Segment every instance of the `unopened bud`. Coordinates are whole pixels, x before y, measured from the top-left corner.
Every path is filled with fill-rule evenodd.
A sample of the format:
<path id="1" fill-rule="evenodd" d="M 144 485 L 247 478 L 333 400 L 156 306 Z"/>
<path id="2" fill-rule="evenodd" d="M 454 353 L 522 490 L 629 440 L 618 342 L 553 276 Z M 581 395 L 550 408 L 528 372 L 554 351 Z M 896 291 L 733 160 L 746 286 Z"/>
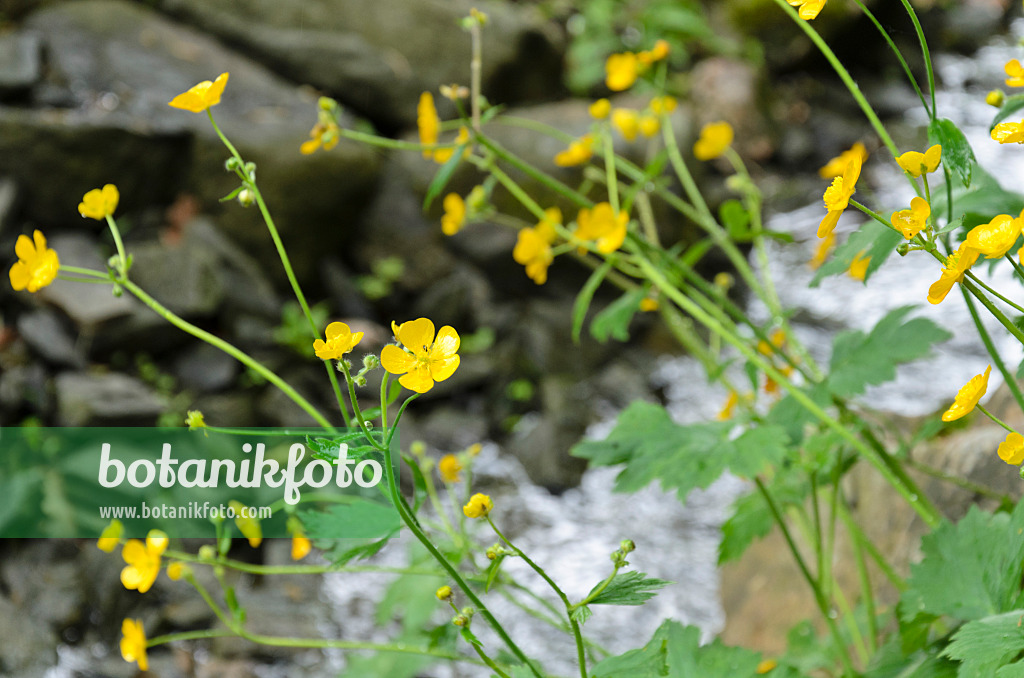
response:
<path id="1" fill-rule="evenodd" d="M 225 161 L 225 169 L 230 172 L 235 171 L 241 167 L 241 161 L 236 157 L 232 156 Z"/>
<path id="2" fill-rule="evenodd" d="M 362 376 L 357 376 L 353 378 L 354 385 L 361 387 L 365 387 L 367 383 L 366 377 Z"/>
<path id="3" fill-rule="evenodd" d="M 993 90 L 988 92 L 985 98 L 986 103 L 991 106 L 998 108 L 1002 106 L 1005 100 L 1005 93 L 1001 90 Z"/>
<path id="4" fill-rule="evenodd" d="M 452 623 L 456 626 L 461 627 L 465 627 L 469 622 L 469 618 L 461 614 L 460 614 L 453 617 Z"/>
<path id="5" fill-rule="evenodd" d="M 417 440 L 412 442 L 409 449 L 411 454 L 416 457 L 423 457 L 426 452 L 426 447 L 425 442 Z"/>
<path id="6" fill-rule="evenodd" d="M 369 370 L 375 369 L 380 366 L 380 361 L 378 357 L 374 354 L 368 354 L 363 357 L 363 363 L 364 369 Z"/>
<path id="7" fill-rule="evenodd" d="M 449 586 L 445 585 L 437 589 L 435 594 L 438 600 L 444 601 L 450 599 L 452 595 L 452 590 Z"/>
<path id="8" fill-rule="evenodd" d="M 238 193 L 237 202 L 243 207 L 250 207 L 255 201 L 255 195 L 253 191 L 247 188 L 245 188 Z"/>
<path id="9" fill-rule="evenodd" d="M 198 551 L 198 556 L 201 561 L 205 561 L 212 560 L 216 559 L 217 552 L 214 546 L 208 544 L 200 547 Z"/>
<path id="10" fill-rule="evenodd" d="M 627 539 L 621 542 L 620 548 L 623 553 L 629 553 L 635 551 L 636 547 L 634 541 Z"/>
<path id="11" fill-rule="evenodd" d="M 910 250 L 910 244 L 906 242 L 902 242 L 897 247 L 897 253 L 901 256 L 906 256 Z"/>

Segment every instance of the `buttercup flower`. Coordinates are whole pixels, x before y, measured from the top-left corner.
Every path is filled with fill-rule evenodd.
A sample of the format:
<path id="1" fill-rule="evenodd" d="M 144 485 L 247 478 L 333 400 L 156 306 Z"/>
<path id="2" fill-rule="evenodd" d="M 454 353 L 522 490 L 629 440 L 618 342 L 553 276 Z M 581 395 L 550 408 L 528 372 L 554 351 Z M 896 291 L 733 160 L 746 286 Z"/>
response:
<path id="1" fill-rule="evenodd" d="M 126 619 L 122 622 L 122 638 L 120 642 L 120 651 L 124 660 L 129 663 L 136 662 L 140 671 L 148 671 L 148 660 L 146 651 L 147 641 L 141 619 Z"/>
<path id="2" fill-rule="evenodd" d="M 119 519 L 113 519 L 103 530 L 100 537 L 97 541 L 97 547 L 101 550 L 109 553 L 113 551 L 119 543 L 120 537 L 123 532 L 123 525 Z"/>
<path id="3" fill-rule="evenodd" d="M 856 189 L 856 185 L 861 169 L 861 161 L 855 157 L 848 164 L 842 175 L 834 178 L 831 184 L 826 190 L 823 196 L 824 203 L 828 212 L 819 225 L 817 233 L 819 238 L 825 237 L 833 231 L 842 213 L 848 205 L 850 200 Z"/>
<path id="4" fill-rule="evenodd" d="M 292 536 L 291 554 L 291 558 L 296 561 L 300 560 L 310 553 L 312 546 L 311 541 L 304 535 L 300 534 L 296 534 Z"/>
<path id="5" fill-rule="evenodd" d="M 215 81 L 204 81 L 194 86 L 187 91 L 175 97 L 169 104 L 173 107 L 197 113 L 207 110 L 211 107 L 218 104 L 230 74 L 225 72 L 218 76 Z"/>
<path id="6" fill-rule="evenodd" d="M 352 332 L 347 324 L 342 322 L 331 322 L 326 329 L 326 340 L 316 339 L 313 345 L 315 355 L 323 360 L 340 360 L 344 354 L 351 352 L 361 340 L 364 334 L 363 332 Z"/>
<path id="7" fill-rule="evenodd" d="M 734 416 L 735 409 L 738 404 L 739 400 L 738 394 L 734 391 L 730 390 L 727 398 L 721 409 L 715 418 L 720 421 L 725 421 L 730 419 Z"/>
<path id="8" fill-rule="evenodd" d="M 821 239 L 812 257 L 808 263 L 812 270 L 817 270 L 825 261 L 831 252 L 835 245 L 836 237 L 834 232 L 829 232 L 825 237 Z"/>
<path id="9" fill-rule="evenodd" d="M 188 571 L 188 566 L 184 563 L 180 561 L 176 561 L 167 566 L 167 574 L 168 578 L 174 581 L 180 580 Z"/>
<path id="10" fill-rule="evenodd" d="M 819 169 L 819 174 L 822 179 L 830 179 L 842 175 L 850 161 L 856 158 L 863 164 L 868 158 L 868 153 L 864 144 L 860 142 L 856 142 L 850 148 L 828 161 L 828 163 Z"/>
<path id="11" fill-rule="evenodd" d="M 937 168 L 941 159 L 942 148 L 940 144 L 935 144 L 922 153 L 915 151 L 907 151 L 896 158 L 897 164 L 906 172 L 915 178 L 925 174 L 934 172 Z"/>
<path id="12" fill-rule="evenodd" d="M 420 394 L 429 391 L 437 381 L 444 381 L 454 373 L 460 364 L 460 358 L 457 354 L 460 344 L 460 336 L 451 326 L 443 326 L 435 337 L 435 326 L 429 319 L 421 318 L 400 325 L 392 324 L 395 337 L 405 346 L 404 350 L 394 344 L 385 346 L 381 353 L 381 364 L 387 372 L 400 376 L 399 384 Z"/>
<path id="13" fill-rule="evenodd" d="M 601 98 L 592 103 L 588 108 L 589 114 L 594 118 L 600 120 L 607 118 L 609 116 L 611 109 L 611 102 L 606 98 Z"/>
<path id="14" fill-rule="evenodd" d="M 461 196 L 455 193 L 450 193 L 445 196 L 443 203 L 444 213 L 441 220 L 442 230 L 445 235 L 452 236 L 460 231 L 465 222 L 466 216 L 466 207 L 465 202 Z"/>
<path id="15" fill-rule="evenodd" d="M 934 305 L 942 302 L 955 283 L 962 281 L 965 273 L 975 262 L 980 254 L 965 242 L 959 246 L 957 251 L 949 255 L 943 268 L 940 279 L 931 285 L 928 292 L 928 301 Z"/>
<path id="16" fill-rule="evenodd" d="M 262 541 L 262 529 L 259 520 L 251 515 L 252 508 L 244 506 L 242 503 L 236 500 L 231 500 L 228 506 L 234 509 L 235 515 L 234 521 L 239 530 L 248 541 L 250 546 L 254 548 L 258 547 Z"/>
<path id="17" fill-rule="evenodd" d="M 650 296 L 645 296 L 639 303 L 639 309 L 643 312 L 652 312 L 658 310 L 660 305 L 657 299 Z"/>
<path id="18" fill-rule="evenodd" d="M 628 89 L 634 84 L 638 76 L 641 65 L 636 54 L 630 52 L 611 54 L 606 61 L 606 84 L 609 89 L 616 92 Z"/>
<path id="19" fill-rule="evenodd" d="M 123 585 L 130 590 L 137 590 L 141 593 L 147 592 L 155 581 L 159 572 L 161 564 L 161 555 L 166 549 L 168 542 L 167 535 L 158 530 L 151 530 L 146 538 L 145 543 L 137 539 L 131 539 L 126 543 L 122 552 L 122 557 L 128 565 L 121 572 L 120 579 Z"/>
<path id="20" fill-rule="evenodd" d="M 103 220 L 115 211 L 119 201 L 119 192 L 115 185 L 107 184 L 101 189 L 93 189 L 86 193 L 78 207 L 81 216 L 99 220 Z"/>
<path id="21" fill-rule="evenodd" d="M 893 226 L 898 230 L 909 240 L 913 238 L 924 228 L 931 213 L 930 206 L 926 200 L 920 197 L 915 197 L 911 200 L 910 209 L 897 211 L 892 214 L 891 219 Z"/>
<path id="22" fill-rule="evenodd" d="M 640 117 L 639 122 L 639 130 L 644 136 L 649 138 L 654 136 L 660 131 L 660 120 L 654 115 L 649 115 L 645 114 Z"/>
<path id="23" fill-rule="evenodd" d="M 1018 59 L 1012 59 L 1005 64 L 1004 69 L 1008 77 L 1005 81 L 1005 84 L 1010 87 L 1024 87 L 1024 67 Z"/>
<path id="24" fill-rule="evenodd" d="M 1024 143 L 1024 119 L 1019 123 L 999 123 L 992 129 L 991 138 L 997 141 L 1001 144 L 1016 143 Z"/>
<path id="25" fill-rule="evenodd" d="M 947 422 L 956 420 L 970 413 L 977 405 L 981 397 L 986 393 L 991 368 L 989 364 L 983 374 L 976 375 L 966 384 L 961 388 L 955 397 L 955 401 L 942 416 L 942 421 Z"/>
<path id="26" fill-rule="evenodd" d="M 666 58 L 670 51 L 670 45 L 665 39 L 658 39 L 652 49 L 639 52 L 637 56 L 638 61 L 644 65 L 648 65 Z"/>
<path id="27" fill-rule="evenodd" d="M 825 5 L 827 0 L 787 0 L 788 4 L 799 8 L 798 13 L 800 18 L 806 20 L 812 20 L 816 18 Z"/>
<path id="28" fill-rule="evenodd" d="M 595 141 L 593 135 L 587 134 L 579 139 L 571 142 L 568 148 L 555 155 L 554 162 L 557 166 L 564 167 L 568 167 L 581 165 L 587 162 L 593 155 L 593 148 Z"/>
<path id="29" fill-rule="evenodd" d="M 966 244 L 990 259 L 1002 257 L 1013 247 L 1024 227 L 1024 210 L 1016 219 L 1006 214 L 996 216 L 989 223 L 976 226 L 968 234 L 965 240 Z"/>
<path id="30" fill-rule="evenodd" d="M 732 127 L 728 122 L 720 121 L 707 124 L 702 127 L 699 137 L 693 148 L 694 155 L 698 160 L 707 161 L 721 156 L 731 144 L 734 138 L 734 132 Z"/>
<path id="31" fill-rule="evenodd" d="M 32 239 L 23 234 L 19 236 L 15 244 L 15 252 L 18 258 L 9 271 L 9 277 L 12 287 L 16 291 L 27 289 L 31 294 L 50 284 L 56 278 L 60 265 L 56 251 L 47 248 L 45 238 L 39 230 L 35 230 Z"/>
<path id="32" fill-rule="evenodd" d="M 455 151 L 454 147 L 434 150 L 432 155 L 435 162 L 439 164 L 444 164 L 451 158 Z M 469 141 L 469 129 L 462 125 L 459 129 L 457 136 L 453 143 L 457 146 L 465 144 Z M 470 150 L 468 147 L 463 150 L 463 157 L 469 156 Z"/>
<path id="33" fill-rule="evenodd" d="M 629 217 L 624 211 L 615 214 L 609 202 L 602 202 L 589 209 L 584 208 L 579 211 L 577 218 L 577 227 L 573 235 L 580 240 L 596 241 L 597 251 L 605 254 L 615 251 L 621 246 L 625 239 Z"/>
<path id="34" fill-rule="evenodd" d="M 467 504 L 464 505 L 463 510 L 466 517 L 473 519 L 486 517 L 493 508 L 493 503 L 491 499 L 488 495 L 477 493 L 472 496 Z"/>
<path id="35" fill-rule="evenodd" d="M 1021 465 L 1024 461 L 1024 436 L 1016 432 L 1012 432 L 1007 435 L 1005 440 L 998 445 L 997 452 L 1000 458 L 1006 463 L 1012 465 Z"/>
<path id="36" fill-rule="evenodd" d="M 206 427 L 207 426 L 205 422 L 203 412 L 196 410 L 191 410 L 187 412 L 185 423 L 188 427 L 190 431 Z"/>
<path id="37" fill-rule="evenodd" d="M 672 112 L 676 109 L 678 104 L 677 99 L 671 96 L 654 97 L 650 103 L 650 110 L 656 115 L 667 114 Z"/>
<path id="38" fill-rule="evenodd" d="M 438 461 L 438 470 L 442 480 L 446 483 L 454 483 L 459 482 L 460 478 L 459 474 L 463 467 L 456 456 L 452 454 L 446 454 Z"/>
<path id="39" fill-rule="evenodd" d="M 437 113 L 432 94 L 428 92 L 423 92 L 420 97 L 417 109 L 417 124 L 420 143 L 426 145 L 437 144 L 440 129 L 440 120 Z M 432 158 L 433 150 L 423 150 L 423 158 Z"/>
<path id="40" fill-rule="evenodd" d="M 612 111 L 611 118 L 612 124 L 622 135 L 626 140 L 631 142 L 636 139 L 639 129 L 639 114 L 636 110 L 621 108 L 617 108 Z"/>
<path id="41" fill-rule="evenodd" d="M 327 152 L 336 146 L 340 139 L 339 128 L 337 124 L 332 121 L 326 123 L 318 121 L 309 133 L 310 139 L 302 143 L 300 147 L 300 152 L 305 155 L 311 154 L 321 147 Z"/>
<path id="42" fill-rule="evenodd" d="M 862 256 L 865 253 L 862 251 L 855 256 L 847 271 L 849 276 L 856 280 L 865 281 L 867 270 L 870 264 L 871 258 Z"/>

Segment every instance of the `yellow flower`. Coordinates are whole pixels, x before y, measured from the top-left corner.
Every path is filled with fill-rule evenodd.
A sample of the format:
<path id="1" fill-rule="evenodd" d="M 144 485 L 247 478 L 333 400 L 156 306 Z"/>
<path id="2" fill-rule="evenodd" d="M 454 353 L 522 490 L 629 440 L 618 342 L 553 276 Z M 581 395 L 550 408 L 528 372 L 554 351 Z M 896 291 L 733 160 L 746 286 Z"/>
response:
<path id="1" fill-rule="evenodd" d="M 976 375 L 966 384 L 961 388 L 955 397 L 955 401 L 942 416 L 942 421 L 947 422 L 956 420 L 970 413 L 977 405 L 981 397 L 986 393 L 991 368 L 989 364 L 983 374 Z"/>
<path id="2" fill-rule="evenodd" d="M 120 642 L 120 651 L 123 658 L 127 663 L 136 662 L 140 671 L 148 671 L 148 660 L 146 651 L 147 641 L 141 619 L 126 619 L 122 622 L 122 638 Z"/>
<path id="3" fill-rule="evenodd" d="M 988 105 L 998 108 L 1002 106 L 1005 100 L 1005 94 L 1000 90 L 991 90 L 986 94 L 985 101 Z"/>
<path id="4" fill-rule="evenodd" d="M 957 251 L 949 255 L 943 268 L 940 279 L 931 285 L 928 292 L 928 301 L 933 304 L 941 303 L 952 288 L 954 284 L 962 280 L 966 271 L 973 265 L 979 256 L 979 252 L 964 242 L 959 247 Z"/>
<path id="5" fill-rule="evenodd" d="M 581 165 L 587 162 L 593 155 L 593 148 L 595 140 L 592 135 L 588 134 L 572 142 L 567 149 L 560 152 L 554 157 L 554 162 L 557 166 L 564 167 L 568 167 Z"/>
<path id="6" fill-rule="evenodd" d="M 467 504 L 464 505 L 463 510 L 466 517 L 473 519 L 487 516 L 493 508 L 493 503 L 491 499 L 488 495 L 477 493 L 472 496 Z"/>
<path id="7" fill-rule="evenodd" d="M 1024 119 L 1019 123 L 999 123 L 992 129 L 991 138 L 997 141 L 1001 144 L 1016 143 L 1024 143 Z"/>
<path id="8" fill-rule="evenodd" d="M 438 600 L 444 601 L 450 599 L 452 595 L 452 590 L 449 586 L 445 585 L 440 587 L 436 590 L 435 595 Z"/>
<path id="9" fill-rule="evenodd" d="M 316 339 L 313 345 L 315 355 L 323 360 L 340 360 L 344 354 L 351 352 L 361 340 L 364 334 L 362 331 L 353 333 L 347 324 L 342 322 L 331 322 L 326 329 L 326 340 Z"/>
<path id="10" fill-rule="evenodd" d="M 640 51 L 637 55 L 637 59 L 641 64 L 648 65 L 666 58 L 670 51 L 670 45 L 665 39 L 658 39 L 655 43 L 651 50 Z"/>
<path id="11" fill-rule="evenodd" d="M 467 87 L 454 83 L 450 85 L 441 85 L 439 88 L 440 93 L 446 98 L 454 102 L 467 98 L 469 96 L 470 92 Z"/>
<path id="12" fill-rule="evenodd" d="M 822 179 L 830 179 L 842 175 L 849 162 L 855 158 L 859 159 L 862 165 L 868 158 L 868 153 L 864 144 L 860 142 L 856 142 L 850 148 L 828 161 L 828 163 L 819 169 L 819 174 Z"/>
<path id="13" fill-rule="evenodd" d="M 756 674 L 761 675 L 765 674 L 771 671 L 778 666 L 778 662 L 773 659 L 765 659 L 760 661 L 756 668 Z"/>
<path id="14" fill-rule="evenodd" d="M 432 94 L 428 92 L 423 92 L 420 97 L 417 109 L 417 124 L 420 143 L 426 145 L 437 144 L 440 129 L 440 120 L 437 113 Z M 433 150 L 425 149 L 423 153 L 423 158 L 432 158 Z"/>
<path id="15" fill-rule="evenodd" d="M 32 239 L 23 234 L 19 236 L 15 244 L 15 252 L 18 258 L 9 271 L 9 277 L 13 290 L 18 291 L 26 289 L 32 293 L 52 283 L 56 277 L 60 266 L 58 255 L 55 251 L 46 247 L 46 239 L 39 230 L 35 230 Z"/>
<path id="16" fill-rule="evenodd" d="M 834 232 L 829 232 L 825 237 L 821 239 L 813 255 L 808 264 L 813 270 L 817 270 L 826 260 L 835 245 L 836 236 Z"/>
<path id="17" fill-rule="evenodd" d="M 173 107 L 197 113 L 206 110 L 219 103 L 229 76 L 226 72 L 218 76 L 215 81 L 204 81 L 194 86 L 187 91 L 175 97 L 169 104 Z"/>
<path id="18" fill-rule="evenodd" d="M 639 129 L 639 113 L 633 109 L 615 108 L 611 115 L 611 120 L 612 124 L 622 135 L 626 140 L 631 142 L 636 139 Z"/>
<path id="19" fill-rule="evenodd" d="M 167 574 L 168 578 L 174 581 L 180 580 L 189 570 L 188 566 L 184 562 L 176 561 L 167 566 Z"/>
<path id="20" fill-rule="evenodd" d="M 1005 81 L 1005 84 L 1010 87 L 1024 87 L 1024 69 L 1018 59 L 1012 59 L 1005 64 L 1004 69 L 1008 77 Z"/>
<path id="21" fill-rule="evenodd" d="M 1002 257 L 1013 247 L 1024 227 L 1024 211 L 1017 219 L 1005 214 L 999 215 L 987 224 L 982 224 L 975 227 L 969 232 L 965 240 L 968 246 L 976 250 L 990 259 Z"/>
<path id="22" fill-rule="evenodd" d="M 606 98 L 601 98 L 592 103 L 588 108 L 589 114 L 594 118 L 600 120 L 607 118 L 609 116 L 611 109 L 611 102 Z"/>
<path id="23" fill-rule="evenodd" d="M 861 169 L 861 161 L 855 157 L 848 164 L 842 175 L 834 178 L 831 184 L 826 190 L 823 196 L 824 203 L 828 212 L 819 225 L 817 233 L 819 238 L 825 237 L 833 231 L 842 213 L 848 205 L 849 201 L 856 189 L 856 183 L 859 177 Z"/>
<path id="24" fill-rule="evenodd" d="M 716 417 L 720 421 L 725 421 L 732 418 L 739 400 L 738 394 L 734 391 L 730 390 L 727 399 Z"/>
<path id="25" fill-rule="evenodd" d="M 151 530 L 148 534 L 144 543 L 137 539 L 130 539 L 125 545 L 122 552 L 122 557 L 128 565 L 121 572 L 120 579 L 123 585 L 130 590 L 137 590 L 141 593 L 147 592 L 155 581 L 159 572 L 161 564 L 161 555 L 166 549 L 168 540 L 166 534 L 157 530 Z"/>
<path id="26" fill-rule="evenodd" d="M 455 483 L 460 481 L 460 477 L 459 473 L 463 468 L 457 457 L 452 454 L 445 454 L 439 461 L 438 466 L 438 470 L 442 479 L 446 483 Z"/>
<path id="27" fill-rule="evenodd" d="M 400 376 L 399 384 L 420 394 L 429 391 L 435 382 L 447 380 L 456 371 L 461 361 L 457 354 L 460 344 L 460 336 L 451 326 L 443 326 L 435 337 L 435 326 L 429 319 L 421 318 L 400 325 L 392 324 L 395 337 L 405 346 L 404 350 L 393 344 L 384 347 L 380 357 L 382 365 L 387 372 Z"/>
<path id="28" fill-rule="evenodd" d="M 896 158 L 897 164 L 907 173 L 914 177 L 918 177 L 924 174 L 934 172 L 937 168 L 941 160 L 942 146 L 936 143 L 923 153 L 915 151 L 907 151 Z"/>
<path id="29" fill-rule="evenodd" d="M 258 547 L 262 541 L 262 529 L 259 520 L 251 515 L 253 508 L 247 507 L 237 500 L 230 500 L 229 507 L 234 509 L 235 515 L 234 521 L 242 535 L 248 540 L 249 544 L 252 548 Z"/>
<path id="30" fill-rule="evenodd" d="M 195 410 L 191 410 L 187 412 L 185 424 L 190 430 L 195 430 L 201 428 L 206 428 L 204 417 L 201 411 Z"/>
<path id="31" fill-rule="evenodd" d="M 123 531 L 123 525 L 119 519 L 113 519 L 103 530 L 100 537 L 97 541 L 97 547 L 104 552 L 112 552 L 118 544 Z"/>
<path id="32" fill-rule="evenodd" d="M 848 271 L 849 276 L 856 280 L 865 281 L 867 270 L 870 264 L 871 257 L 862 257 L 865 251 L 860 251 L 851 262 Z"/>
<path id="33" fill-rule="evenodd" d="M 674 111 L 677 107 L 678 103 L 676 98 L 670 96 L 654 97 L 649 105 L 652 112 L 656 115 L 668 114 Z"/>
<path id="34" fill-rule="evenodd" d="M 311 154 L 321 147 L 327 152 L 336 146 L 340 139 L 339 128 L 337 124 L 332 121 L 326 123 L 322 122 L 317 122 L 309 133 L 310 139 L 302 143 L 300 147 L 300 152 L 305 155 Z"/>
<path id="35" fill-rule="evenodd" d="M 799 7 L 798 13 L 800 18 L 806 20 L 812 20 L 816 18 L 825 5 L 827 0 L 787 0 L 788 4 L 795 7 Z"/>
<path id="36" fill-rule="evenodd" d="M 115 185 L 107 184 L 101 189 L 93 189 L 86 193 L 78 207 L 81 216 L 99 220 L 103 220 L 115 211 L 119 201 L 119 192 Z"/>
<path id="37" fill-rule="evenodd" d="M 605 64 L 606 74 L 606 84 L 609 89 L 616 92 L 623 91 L 630 88 L 635 82 L 638 76 L 641 65 L 636 54 L 630 52 L 611 54 L 607 59 Z"/>
<path id="38" fill-rule="evenodd" d="M 644 136 L 649 138 L 652 137 L 658 133 L 660 129 L 660 121 L 655 115 L 641 115 L 639 122 L 639 130 Z"/>
<path id="39" fill-rule="evenodd" d="M 304 535 L 300 534 L 296 534 L 292 536 L 291 554 L 291 558 L 296 561 L 300 560 L 310 553 L 312 546 L 311 541 Z"/>
<path id="40" fill-rule="evenodd" d="M 893 226 L 903 234 L 908 240 L 913 238 L 924 228 L 931 213 L 930 206 L 926 200 L 920 197 L 915 197 L 911 200 L 910 209 L 897 211 L 892 214 L 891 219 Z"/>
<path id="41" fill-rule="evenodd" d="M 461 196 L 455 193 L 450 193 L 445 196 L 443 203 L 444 213 L 441 220 L 442 230 L 445 235 L 452 236 L 459 232 L 465 223 L 466 215 L 466 207 L 465 202 Z"/>
<path id="42" fill-rule="evenodd" d="M 707 161 L 721 156 L 731 144 L 734 138 L 734 132 L 732 127 L 728 122 L 720 121 L 707 124 L 702 127 L 699 137 L 693 148 L 694 155 L 698 160 Z"/>
<path id="43" fill-rule="evenodd" d="M 467 448 L 466 451 L 471 457 L 477 457 L 482 451 L 482 445 L 479 443 L 474 443 Z"/>
<path id="44" fill-rule="evenodd" d="M 639 309 L 643 312 L 652 312 L 658 310 L 659 306 L 658 300 L 650 296 L 647 296 L 639 301 Z"/>
<path id="45" fill-rule="evenodd" d="M 997 450 L 999 457 L 1008 464 L 1013 465 L 1021 465 L 1024 461 L 1024 436 L 1016 432 L 1011 432 L 1007 436 L 1004 442 L 1000 443 Z"/>
<path id="46" fill-rule="evenodd" d="M 615 213 L 609 202 L 602 202 L 589 209 L 584 208 L 579 211 L 577 218 L 577 227 L 573 235 L 580 240 L 595 241 L 597 249 L 600 253 L 608 254 L 617 250 L 625 240 L 629 218 L 625 212 Z"/>
<path id="47" fill-rule="evenodd" d="M 432 151 L 433 160 L 439 164 L 444 164 L 451 158 L 455 151 L 455 148 L 443 148 Z M 469 130 L 464 126 L 460 126 L 456 139 L 452 142 L 456 147 L 465 144 L 469 141 Z M 468 145 L 463 152 L 463 157 L 467 157 L 470 152 Z"/>

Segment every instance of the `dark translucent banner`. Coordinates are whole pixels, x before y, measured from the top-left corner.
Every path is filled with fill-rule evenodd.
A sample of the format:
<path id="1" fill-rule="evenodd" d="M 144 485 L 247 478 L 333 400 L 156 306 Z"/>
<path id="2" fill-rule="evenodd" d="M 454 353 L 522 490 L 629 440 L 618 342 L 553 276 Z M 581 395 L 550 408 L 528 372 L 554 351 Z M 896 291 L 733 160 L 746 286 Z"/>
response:
<path id="1" fill-rule="evenodd" d="M 252 531 L 255 520 L 263 537 L 289 537 L 299 532 L 311 538 L 372 538 L 388 536 L 396 531 L 400 520 L 390 501 L 383 453 L 368 442 L 363 431 L 342 429 L 330 435 L 322 429 L 248 429 L 229 432 L 175 428 L 58 428 L 0 427 L 0 538 L 24 537 L 97 538 L 112 521 L 120 521 L 122 537 L 143 537 L 154 528 L 176 538 L 206 538 L 242 522 Z M 383 431 L 370 431 L 377 441 L 384 441 Z M 393 459 L 398 460 L 397 441 L 392 440 Z"/>

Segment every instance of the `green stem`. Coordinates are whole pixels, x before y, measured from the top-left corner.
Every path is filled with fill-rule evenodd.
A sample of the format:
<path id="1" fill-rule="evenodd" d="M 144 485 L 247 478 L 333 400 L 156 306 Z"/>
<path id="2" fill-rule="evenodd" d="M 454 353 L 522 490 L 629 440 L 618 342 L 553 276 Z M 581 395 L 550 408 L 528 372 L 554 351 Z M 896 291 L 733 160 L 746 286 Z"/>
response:
<path id="1" fill-rule="evenodd" d="M 105 218 L 114 241 L 118 255 L 119 264 L 118 269 L 118 273 L 123 277 L 127 275 L 127 259 L 124 246 L 122 240 L 119 230 L 112 216 L 108 214 Z"/>
<path id="2" fill-rule="evenodd" d="M 894 587 L 901 592 L 906 589 L 906 582 L 899 576 L 859 525 L 858 525 L 850 512 L 849 506 L 846 501 L 840 501 L 837 505 L 839 512 L 839 516 L 847 530 L 851 535 L 855 542 L 864 548 L 882 572 Z"/>
<path id="3" fill-rule="evenodd" d="M 315 420 L 319 425 L 333 433 L 337 431 L 332 424 L 310 403 L 275 373 L 233 345 L 192 324 L 176 315 L 154 299 L 130 280 L 125 280 L 119 283 L 158 314 L 173 325 L 228 354 L 257 373 L 280 390 Z"/>
<path id="4" fill-rule="evenodd" d="M 619 212 L 619 196 L 615 163 L 615 154 L 611 135 L 606 129 L 603 135 L 604 162 L 605 166 L 606 186 L 610 204 L 612 208 L 613 214 L 617 216 Z"/>
<path id="5" fill-rule="evenodd" d="M 965 275 L 980 287 L 1013 308 L 1019 312 L 1024 313 L 1024 308 L 1009 299 L 982 281 L 971 271 L 967 271 Z"/>
<path id="6" fill-rule="evenodd" d="M 987 351 L 1007 384 L 1019 406 L 1024 411 L 1024 398 L 1016 379 L 1010 372 L 999 354 L 987 330 L 982 323 L 973 301 L 963 288 L 960 288 L 973 321 Z"/>
<path id="7" fill-rule="evenodd" d="M 863 546 L 860 540 L 851 536 L 862 597 L 864 603 L 868 629 L 867 636 L 867 649 L 869 654 L 874 654 L 877 647 L 878 631 L 875 598 L 870 579 L 870 574 L 868 570 Z M 846 524 L 843 512 L 840 508 L 837 512 L 841 520 Z M 840 492 L 838 486 L 833 492 L 838 496 Z M 843 503 L 846 499 L 842 499 L 839 503 Z"/>
<path id="8" fill-rule="evenodd" d="M 910 68 L 902 54 L 888 33 L 876 17 L 861 0 L 854 0 L 855 4 L 861 9 L 878 30 L 896 57 L 904 71 L 908 80 L 914 89 L 928 115 L 929 119 L 934 120 L 935 116 L 934 109 L 930 108 L 927 101 Z"/>
<path id="9" fill-rule="evenodd" d="M 497 157 L 523 172 L 546 187 L 573 201 L 578 207 L 592 207 L 594 202 L 582 194 L 547 174 L 539 170 L 501 146 L 497 142 L 483 134 L 477 134 L 477 140 Z"/>
<path id="10" fill-rule="evenodd" d="M 1017 432 L 1013 428 L 997 417 L 979 403 L 975 407 L 995 423 L 1011 433 Z"/>
<path id="11" fill-rule="evenodd" d="M 1024 283 L 1024 267 L 1021 266 L 1014 257 L 1007 253 L 1005 257 L 1010 263 L 1013 267 L 1015 271 L 1018 278 Z"/>
<path id="12" fill-rule="evenodd" d="M 1005 316 L 1000 309 L 993 304 L 970 280 L 964 279 L 960 284 L 974 295 L 986 308 L 1004 327 L 1013 336 L 1024 346 L 1024 332 Z"/>
<path id="13" fill-rule="evenodd" d="M 147 639 L 146 647 L 148 648 L 178 641 L 215 638 L 222 637 L 232 637 L 237 634 L 229 630 L 213 629 L 201 630 L 166 634 Z"/>
<path id="14" fill-rule="evenodd" d="M 956 475 L 947 473 L 939 469 L 932 467 L 908 457 L 906 462 L 909 467 L 924 474 L 949 483 L 966 491 L 971 492 L 980 496 L 999 501 L 1001 509 L 1011 511 L 1015 505 L 1015 501 L 1010 495 L 1001 493 L 983 485 L 978 484 Z"/>
<path id="15" fill-rule="evenodd" d="M 695 206 L 698 211 L 713 222 L 714 218 L 679 151 L 678 144 L 671 121 L 664 114 L 661 127 L 666 148 L 670 162 L 691 203 Z"/>
<path id="16" fill-rule="evenodd" d="M 59 269 L 61 272 L 65 271 L 76 274 L 111 282 L 115 282 L 110 273 L 98 271 L 90 269 L 61 264 Z"/>
<path id="17" fill-rule="evenodd" d="M 934 121 L 937 114 L 936 95 L 935 81 L 932 61 L 924 32 L 914 9 L 908 0 L 901 0 L 912 21 L 921 46 L 924 61 L 926 69 L 932 104 L 930 118 Z"/>
<path id="18" fill-rule="evenodd" d="M 361 411 L 355 391 L 355 385 L 350 373 L 348 364 L 346 360 L 343 358 L 336 362 L 341 368 L 348 386 L 350 399 L 353 409 L 353 414 L 368 443 L 379 450 L 383 451 L 385 445 L 379 441 L 372 435 L 367 426 Z"/>

